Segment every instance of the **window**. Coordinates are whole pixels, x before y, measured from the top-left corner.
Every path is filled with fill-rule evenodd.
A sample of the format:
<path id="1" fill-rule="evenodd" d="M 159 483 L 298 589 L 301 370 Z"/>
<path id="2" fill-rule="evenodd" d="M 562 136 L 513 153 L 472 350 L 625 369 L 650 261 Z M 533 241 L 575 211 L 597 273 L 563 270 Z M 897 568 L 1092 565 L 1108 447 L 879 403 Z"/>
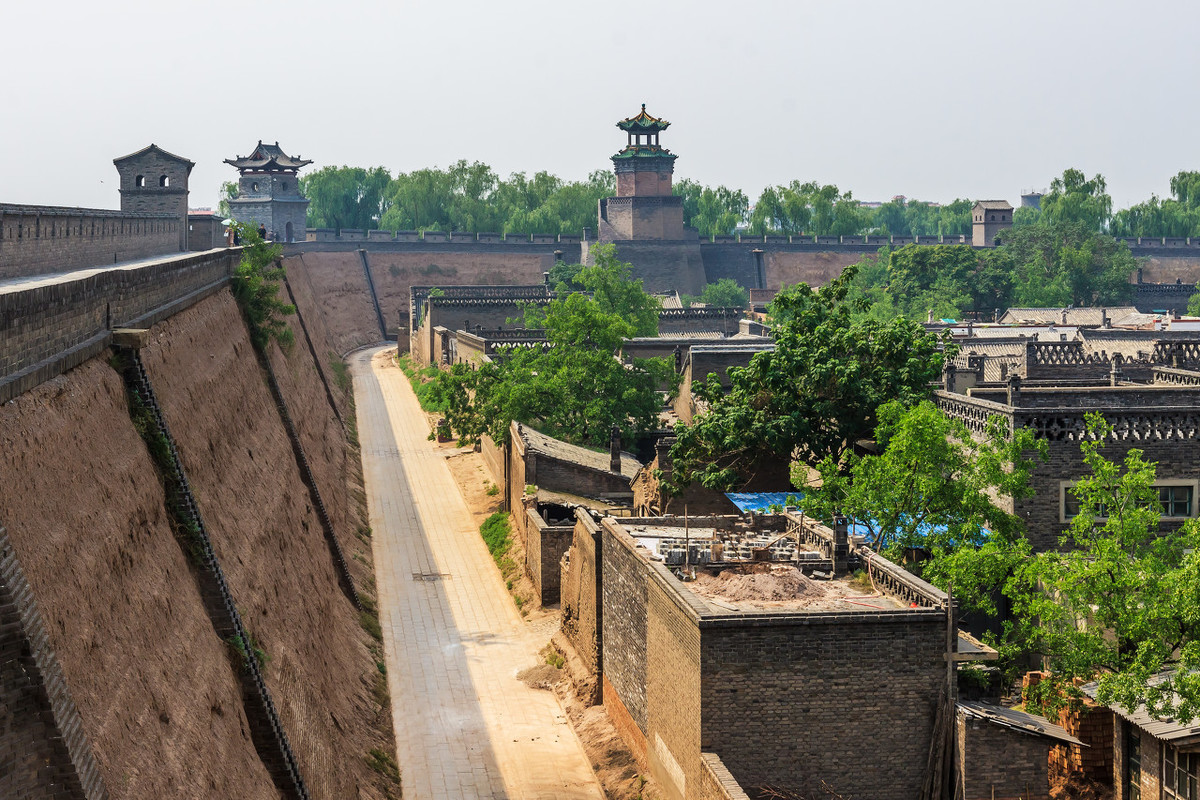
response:
<path id="1" fill-rule="evenodd" d="M 1163 517 L 1192 517 L 1193 486 L 1159 486 L 1159 498 Z"/>
<path id="2" fill-rule="evenodd" d="M 144 175 L 137 175 L 135 178 L 135 186 L 139 188 L 145 187 L 145 179 Z"/>
<path id="3" fill-rule="evenodd" d="M 257 192 L 259 189 L 259 185 L 257 182 L 253 183 L 252 184 L 252 191 Z"/>
<path id="4" fill-rule="evenodd" d="M 1141 737 L 1140 730 L 1130 724 L 1125 723 L 1126 735 L 1125 739 L 1126 779 L 1127 792 L 1125 796 L 1130 800 L 1141 800 Z"/>
<path id="5" fill-rule="evenodd" d="M 284 182 L 281 182 L 281 190 L 283 191 L 287 191 L 288 187 L 288 183 L 286 181 L 282 181 Z"/>
<path id="6" fill-rule="evenodd" d="M 159 187 L 169 187 L 170 183 L 170 180 L 168 176 L 162 175 L 159 180 Z"/>
<path id="7" fill-rule="evenodd" d="M 1162 797 L 1166 800 L 1200 800 L 1200 792 L 1198 792 L 1198 775 L 1200 775 L 1200 753 L 1180 753 L 1172 746 L 1164 745 L 1163 752 Z"/>
<path id="8" fill-rule="evenodd" d="M 1156 485 L 1160 507 L 1160 516 L 1163 518 L 1178 519 L 1195 517 L 1194 505 L 1197 483 L 1196 481 L 1184 483 L 1160 484 Z M 1072 492 L 1073 482 L 1062 482 L 1061 487 L 1061 521 L 1066 523 L 1080 513 L 1080 501 Z M 1108 516 L 1105 504 L 1100 504 L 1096 507 L 1095 516 L 1102 518 Z"/>

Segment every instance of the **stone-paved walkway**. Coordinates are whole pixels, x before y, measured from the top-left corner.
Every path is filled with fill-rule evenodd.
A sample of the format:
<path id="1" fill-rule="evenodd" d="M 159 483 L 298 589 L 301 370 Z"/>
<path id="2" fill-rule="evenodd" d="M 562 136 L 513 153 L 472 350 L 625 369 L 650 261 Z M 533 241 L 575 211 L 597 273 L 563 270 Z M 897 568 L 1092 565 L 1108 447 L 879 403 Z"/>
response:
<path id="1" fill-rule="evenodd" d="M 584 798 L 602 800 L 603 794 L 580 744 L 552 692 L 529 689 L 514 677 L 520 670 L 538 664 L 537 650 L 546 642 L 522 624 L 442 454 L 427 439 L 428 427 L 409 383 L 380 347 L 351 355 L 384 643 L 404 797 L 419 800 L 439 798 Z"/>

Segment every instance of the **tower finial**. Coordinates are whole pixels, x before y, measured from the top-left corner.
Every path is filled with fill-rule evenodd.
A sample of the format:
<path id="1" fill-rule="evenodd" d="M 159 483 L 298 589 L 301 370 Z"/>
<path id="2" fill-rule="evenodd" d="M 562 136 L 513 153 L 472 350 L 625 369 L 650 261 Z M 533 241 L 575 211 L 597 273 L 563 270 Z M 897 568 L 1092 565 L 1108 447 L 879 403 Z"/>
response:
<path id="1" fill-rule="evenodd" d="M 642 111 L 645 112 L 646 104 L 642 102 L 641 107 Z"/>

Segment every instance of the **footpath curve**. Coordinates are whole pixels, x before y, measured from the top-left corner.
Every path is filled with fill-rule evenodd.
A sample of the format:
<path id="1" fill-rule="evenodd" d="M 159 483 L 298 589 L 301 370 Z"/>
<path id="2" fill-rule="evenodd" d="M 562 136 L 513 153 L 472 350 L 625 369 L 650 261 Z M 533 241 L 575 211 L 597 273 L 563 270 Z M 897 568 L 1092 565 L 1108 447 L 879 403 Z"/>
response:
<path id="1" fill-rule="evenodd" d="M 404 797 L 418 798 L 603 799 L 603 793 L 580 743 L 552 692 L 529 689 L 515 674 L 538 663 L 537 649 L 544 643 L 524 625 L 487 550 L 443 456 L 427 439 L 429 427 L 406 377 L 388 356 L 393 345 L 356 352 L 350 356 L 373 544 L 379 607 Z"/>

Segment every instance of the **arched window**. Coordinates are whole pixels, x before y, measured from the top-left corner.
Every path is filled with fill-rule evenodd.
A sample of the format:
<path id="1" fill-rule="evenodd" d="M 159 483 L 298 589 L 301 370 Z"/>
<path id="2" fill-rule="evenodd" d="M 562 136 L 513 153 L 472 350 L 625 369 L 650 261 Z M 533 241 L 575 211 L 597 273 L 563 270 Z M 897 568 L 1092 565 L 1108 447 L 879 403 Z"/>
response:
<path id="1" fill-rule="evenodd" d="M 159 178 L 159 187 L 169 187 L 170 183 L 169 176 L 164 175 Z"/>
<path id="2" fill-rule="evenodd" d="M 145 187 L 145 175 L 137 175 L 135 178 L 135 186 L 139 188 Z"/>
<path id="3" fill-rule="evenodd" d="M 287 191 L 288 187 L 288 183 L 286 181 L 282 181 L 284 182 L 281 182 L 281 190 L 283 191 Z"/>
<path id="4" fill-rule="evenodd" d="M 252 184 L 252 191 L 256 192 L 259 191 L 259 185 L 257 182 L 253 183 Z"/>

